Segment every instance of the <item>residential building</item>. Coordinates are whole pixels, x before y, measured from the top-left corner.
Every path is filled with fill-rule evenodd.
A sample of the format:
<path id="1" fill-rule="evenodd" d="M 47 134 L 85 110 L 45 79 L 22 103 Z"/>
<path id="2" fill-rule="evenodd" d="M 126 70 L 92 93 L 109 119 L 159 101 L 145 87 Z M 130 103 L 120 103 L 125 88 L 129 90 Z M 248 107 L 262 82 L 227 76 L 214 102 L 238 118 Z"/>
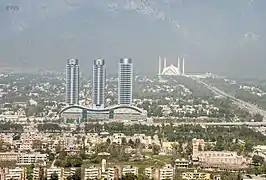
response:
<path id="1" fill-rule="evenodd" d="M 41 166 L 45 166 L 46 164 L 48 155 L 46 154 L 35 153 L 29 154 L 23 153 L 19 155 L 17 160 L 17 164 L 20 165 L 26 165 L 37 164 Z"/>
<path id="2" fill-rule="evenodd" d="M 101 171 L 99 167 L 92 166 L 94 167 L 86 168 L 85 167 L 84 174 L 85 172 L 84 177 L 84 179 L 99 179 L 99 178 L 101 175 L 100 171 L 101 173 Z"/>
<path id="3" fill-rule="evenodd" d="M 176 159 L 175 162 L 175 167 L 178 168 L 188 168 L 189 162 L 188 160 L 182 159 Z"/>
<path id="4" fill-rule="evenodd" d="M 157 170 L 158 174 L 157 172 L 157 179 L 160 180 L 173 180 L 174 178 L 174 169 L 171 165 L 167 165 L 162 168 Z"/>
<path id="5" fill-rule="evenodd" d="M 49 168 L 46 170 L 46 174 L 47 180 L 50 180 L 51 179 L 51 175 L 56 174 L 57 174 L 59 180 L 60 178 L 61 180 L 63 173 L 63 168 Z"/>
<path id="6" fill-rule="evenodd" d="M 154 173 L 155 169 L 152 167 L 148 167 L 150 168 L 145 168 L 145 177 L 146 177 L 150 179 L 154 178 Z"/>
<path id="7" fill-rule="evenodd" d="M 116 167 L 109 167 L 111 168 L 107 168 L 107 179 L 110 180 L 114 180 L 118 179 L 119 175 L 118 174 L 118 168 Z"/>
<path id="8" fill-rule="evenodd" d="M 10 169 L 6 168 L 4 169 L 0 169 L 0 179 L 3 180 L 1 179 L 6 180 L 20 180 L 25 178 L 25 170 L 26 169 L 22 168 L 16 167 L 18 168 Z"/>
<path id="9" fill-rule="evenodd" d="M 123 167 L 122 170 L 122 175 L 126 176 L 124 175 L 128 174 L 133 174 L 137 176 L 138 174 L 138 168 L 136 167 L 130 166 L 126 166 L 128 167 Z"/>
<path id="10" fill-rule="evenodd" d="M 185 180 L 210 180 L 210 173 L 201 172 L 203 173 L 197 172 L 197 170 L 193 171 L 195 172 L 186 172 L 182 173 L 182 179 Z"/>
<path id="11" fill-rule="evenodd" d="M 0 153 L 0 161 L 17 161 L 18 156 L 19 158 L 20 153 L 12 152 L 2 152 L 4 153 Z"/>

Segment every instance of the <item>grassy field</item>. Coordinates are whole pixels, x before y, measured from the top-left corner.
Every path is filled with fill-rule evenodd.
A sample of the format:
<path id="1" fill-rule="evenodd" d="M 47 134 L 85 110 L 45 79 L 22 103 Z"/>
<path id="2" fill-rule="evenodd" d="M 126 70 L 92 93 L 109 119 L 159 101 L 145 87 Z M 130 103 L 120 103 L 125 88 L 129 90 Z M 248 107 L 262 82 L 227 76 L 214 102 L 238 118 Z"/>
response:
<path id="1" fill-rule="evenodd" d="M 153 166 L 154 167 L 162 167 L 166 164 L 171 164 L 172 160 L 172 156 L 161 156 L 158 155 L 154 156 L 147 156 L 150 157 L 142 161 L 127 161 L 123 162 L 115 161 L 107 161 L 108 166 L 135 166 L 139 168 L 145 168 Z M 88 161 L 88 160 L 84 160 L 86 161 L 83 161 L 83 165 L 81 166 L 85 167 L 98 166 L 101 164 L 93 164 Z"/>

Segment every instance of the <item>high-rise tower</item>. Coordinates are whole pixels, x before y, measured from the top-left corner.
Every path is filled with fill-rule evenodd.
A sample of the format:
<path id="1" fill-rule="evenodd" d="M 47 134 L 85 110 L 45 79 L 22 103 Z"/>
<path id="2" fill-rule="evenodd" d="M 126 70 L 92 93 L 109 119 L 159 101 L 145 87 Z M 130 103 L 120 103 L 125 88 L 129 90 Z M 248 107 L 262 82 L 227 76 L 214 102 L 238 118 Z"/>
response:
<path id="1" fill-rule="evenodd" d="M 65 98 L 66 104 L 71 105 L 77 105 L 79 102 L 79 64 L 77 59 L 69 59 L 67 64 L 66 67 L 66 94 Z"/>
<path id="2" fill-rule="evenodd" d="M 158 72 L 159 70 L 158 75 L 161 75 L 161 57 L 159 55 L 159 67 L 158 67 L 159 69 Z"/>
<path id="3" fill-rule="evenodd" d="M 183 56 L 183 60 L 182 67 L 183 65 L 182 70 L 182 74 L 185 75 L 185 60 Z"/>
<path id="4" fill-rule="evenodd" d="M 127 58 L 121 58 L 119 64 L 119 70 L 118 75 L 119 73 L 118 88 L 118 104 L 123 105 L 131 105 L 132 101 L 132 92 L 133 74 L 133 67 L 132 60 Z"/>
<path id="5" fill-rule="evenodd" d="M 106 74 L 105 61 L 102 59 L 96 59 L 98 60 L 94 60 L 93 71 L 93 108 L 98 108 L 103 109 L 105 106 L 105 96 L 106 78 Z"/>

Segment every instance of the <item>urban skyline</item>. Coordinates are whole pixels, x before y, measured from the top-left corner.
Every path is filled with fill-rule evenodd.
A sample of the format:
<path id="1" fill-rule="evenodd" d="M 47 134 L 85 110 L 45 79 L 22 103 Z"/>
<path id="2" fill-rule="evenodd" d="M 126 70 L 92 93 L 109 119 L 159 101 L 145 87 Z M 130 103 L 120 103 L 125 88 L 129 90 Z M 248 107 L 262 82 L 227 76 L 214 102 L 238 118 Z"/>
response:
<path id="1" fill-rule="evenodd" d="M 196 180 L 243 180 L 266 179 L 266 82 L 265 78 L 266 36 L 266 0 L 240 0 L 236 1 L 224 0 L 199 1 L 191 0 L 100 0 L 93 1 L 83 0 L 48 0 L 44 1 L 28 0 L 0 1 L 0 119 L 0 180 L 89 180 L 93 179 L 110 180 Z"/>
<path id="2" fill-rule="evenodd" d="M 104 109 L 106 106 L 106 71 L 105 60 L 101 59 L 96 59 L 93 64 L 92 73 L 92 109 Z M 131 105 L 132 101 L 133 71 L 133 64 L 131 58 L 120 58 L 118 65 L 118 105 Z M 79 105 L 79 93 L 80 76 L 78 60 L 76 59 L 69 59 L 66 68 L 66 99 L 65 101 L 67 105 Z"/>

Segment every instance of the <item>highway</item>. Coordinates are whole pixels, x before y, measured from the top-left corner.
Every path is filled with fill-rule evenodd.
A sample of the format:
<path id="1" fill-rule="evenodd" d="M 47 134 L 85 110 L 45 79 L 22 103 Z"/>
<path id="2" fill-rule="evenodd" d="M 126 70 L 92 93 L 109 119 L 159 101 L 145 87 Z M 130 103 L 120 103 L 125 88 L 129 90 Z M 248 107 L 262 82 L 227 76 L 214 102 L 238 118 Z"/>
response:
<path id="1" fill-rule="evenodd" d="M 257 127 L 262 126 L 266 126 L 266 122 L 265 121 L 263 122 L 208 122 L 210 123 L 204 122 L 187 122 L 173 123 L 173 126 L 188 125 L 193 125 L 210 126 L 255 126 Z M 162 123 L 154 123 L 151 125 L 158 126 L 156 125 L 162 126 Z M 170 123 L 164 123 L 165 127 L 167 125 L 170 125 Z"/>
<path id="2" fill-rule="evenodd" d="M 230 95 L 219 89 L 217 87 L 211 86 L 204 82 L 203 81 L 194 79 L 195 80 L 199 83 L 203 84 L 206 87 L 210 90 L 215 94 L 219 96 L 222 96 L 228 98 L 238 105 L 240 108 L 244 108 L 248 110 L 251 114 L 257 114 L 257 113 L 262 115 L 263 117 L 264 115 L 264 121 L 266 121 L 266 111 L 251 103 L 243 101 L 243 100 L 235 98 L 234 96 Z"/>

